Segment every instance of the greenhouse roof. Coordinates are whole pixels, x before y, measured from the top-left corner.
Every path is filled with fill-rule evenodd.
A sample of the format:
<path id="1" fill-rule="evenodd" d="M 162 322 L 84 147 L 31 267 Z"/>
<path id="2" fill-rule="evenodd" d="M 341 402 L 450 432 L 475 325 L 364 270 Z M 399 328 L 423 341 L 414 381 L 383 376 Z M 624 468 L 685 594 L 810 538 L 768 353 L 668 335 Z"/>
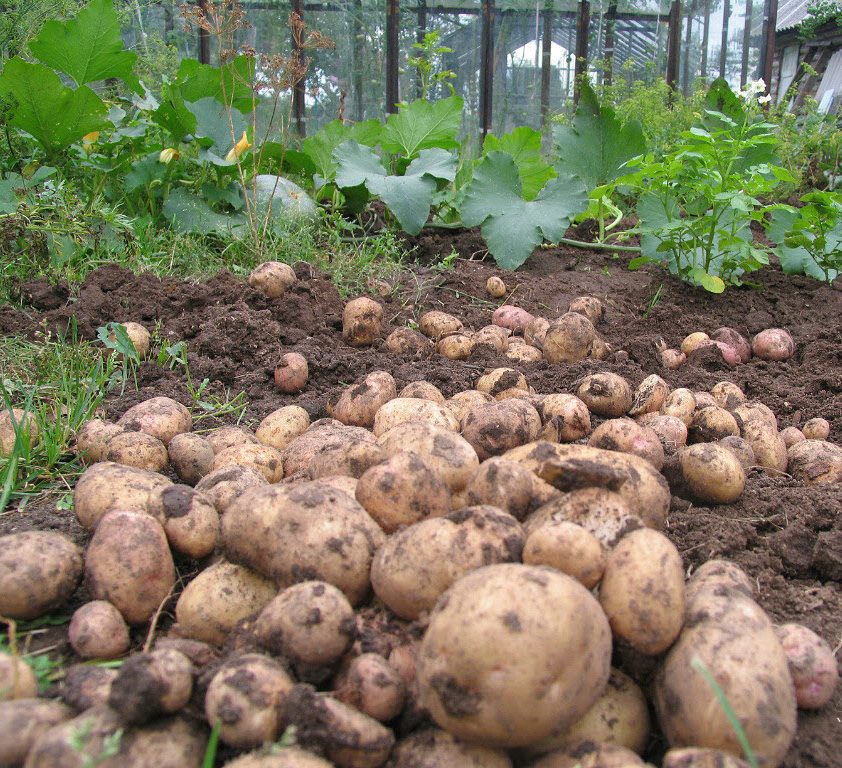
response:
<path id="1" fill-rule="evenodd" d="M 794 28 L 800 24 L 807 15 L 809 4 L 808 0 L 779 0 L 776 31 L 782 31 Z"/>

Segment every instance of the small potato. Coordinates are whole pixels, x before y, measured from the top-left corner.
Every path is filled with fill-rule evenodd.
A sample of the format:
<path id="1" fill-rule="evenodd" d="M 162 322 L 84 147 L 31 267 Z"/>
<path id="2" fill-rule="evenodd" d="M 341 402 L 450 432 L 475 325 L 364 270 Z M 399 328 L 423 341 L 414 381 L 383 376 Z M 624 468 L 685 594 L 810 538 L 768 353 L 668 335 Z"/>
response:
<path id="1" fill-rule="evenodd" d="M 151 618 L 162 602 L 167 598 L 175 583 L 175 568 L 163 528 L 154 518 L 147 514 L 115 510 L 106 514 L 100 521 L 89 544 L 85 560 L 85 574 L 91 596 L 95 599 L 106 600 L 114 605 L 130 625 L 142 624 Z"/>
<path id="2" fill-rule="evenodd" d="M 192 431 L 192 418 L 188 409 L 183 405 L 168 397 L 155 397 L 144 401 L 128 409 L 116 423 L 129 432 L 141 432 L 156 438 L 166 446 L 178 434 Z"/>
<path id="3" fill-rule="evenodd" d="M 770 408 L 764 404 L 757 401 L 746 401 L 733 409 L 734 416 L 744 424 L 759 422 L 764 424 L 769 428 L 777 432 L 778 428 L 777 418 Z"/>
<path id="4" fill-rule="evenodd" d="M 282 457 L 280 452 L 272 447 L 256 443 L 247 443 L 241 445 L 228 448 L 216 454 L 211 468 L 212 472 L 231 466 L 239 466 L 253 469 L 261 473 L 268 483 L 278 483 L 284 476 Z"/>
<path id="5" fill-rule="evenodd" d="M 345 596 L 339 589 L 323 581 L 306 581 L 289 587 L 267 603 L 254 623 L 254 632 L 259 644 L 272 654 L 282 656 L 297 664 L 324 667 L 332 665 L 349 649 L 356 636 L 356 623 L 353 609 Z"/>
<path id="6" fill-rule="evenodd" d="M 736 350 L 729 345 L 723 342 L 706 339 L 698 343 L 690 353 L 688 353 L 687 358 L 692 364 L 706 363 L 704 362 L 711 360 L 711 353 L 715 361 L 719 364 L 723 363 L 730 367 L 740 364 L 740 359 Z"/>
<path id="7" fill-rule="evenodd" d="M 123 427 L 117 424 L 97 419 L 91 419 L 83 424 L 76 435 L 76 453 L 89 465 L 103 460 L 108 442 L 112 437 L 125 431 Z"/>
<path id="8" fill-rule="evenodd" d="M 664 463 L 664 450 L 656 433 L 650 429 L 628 418 L 619 418 L 606 420 L 594 430 L 588 441 L 588 445 L 596 448 L 632 454 L 645 459 L 651 463 L 656 469 L 660 470 Z"/>
<path id="9" fill-rule="evenodd" d="M 396 670 L 380 655 L 373 653 L 364 653 L 352 660 L 346 670 L 342 671 L 334 685 L 334 694 L 338 700 L 381 722 L 387 722 L 395 718 L 403 709 L 407 695 L 405 683 Z"/>
<path id="10" fill-rule="evenodd" d="M 746 401 L 746 397 L 743 391 L 736 385 L 728 381 L 722 381 L 713 386 L 710 392 L 718 406 L 727 410 L 732 410 L 742 403 Z"/>
<path id="11" fill-rule="evenodd" d="M 695 395 L 689 389 L 683 388 L 677 388 L 670 393 L 665 400 L 660 410 L 663 415 L 673 416 L 679 418 L 685 425 L 689 427 L 692 421 L 697 405 Z"/>
<path id="12" fill-rule="evenodd" d="M 688 356 L 700 346 L 704 342 L 710 340 L 710 337 L 705 332 L 694 332 L 685 337 L 680 346 L 681 352 Z"/>
<path id="13" fill-rule="evenodd" d="M 755 456 L 756 466 L 771 470 L 773 474 L 787 471 L 788 455 L 785 442 L 775 428 L 770 427 L 767 423 L 757 420 L 742 423 L 742 437 L 751 447 Z"/>
<path id="14" fill-rule="evenodd" d="M 306 751 L 296 746 L 287 746 L 276 751 L 267 753 L 261 750 L 249 754 L 243 755 L 225 763 L 225 768 L 333 768 L 333 764 L 311 752 Z"/>
<path id="15" fill-rule="evenodd" d="M 384 347 L 388 352 L 398 355 L 423 355 L 432 351 L 432 345 L 428 338 L 418 331 L 404 327 L 393 330 L 386 338 L 384 342 Z"/>
<path id="16" fill-rule="evenodd" d="M 254 444 L 259 442 L 254 434 L 249 430 L 243 427 L 230 426 L 216 429 L 208 433 L 205 438 L 210 443 L 215 455 L 226 449 L 247 443 Z"/>
<path id="17" fill-rule="evenodd" d="M 709 406 L 696 410 L 688 430 L 688 439 L 690 443 L 716 442 L 726 437 L 740 435 L 740 428 L 734 416 L 728 411 L 718 406 Z"/>
<path id="18" fill-rule="evenodd" d="M 735 436 L 731 436 L 721 439 L 718 444 L 732 452 L 738 460 L 744 471 L 747 472 L 757 465 L 753 449 L 749 443 L 740 437 Z"/>
<path id="19" fill-rule="evenodd" d="M 162 715 L 175 713 L 183 708 L 189 701 L 193 690 L 193 665 L 185 655 L 173 649 L 164 648 L 145 653 L 133 654 L 123 662 L 111 686 L 108 704 L 120 717 L 123 722 L 133 724 L 142 724 Z"/>
<path id="20" fill-rule="evenodd" d="M 781 431 L 780 435 L 788 449 L 793 445 L 806 439 L 802 431 L 796 427 L 789 426 Z"/>
<path id="21" fill-rule="evenodd" d="M 114 734 L 121 726 L 118 716 L 107 707 L 101 705 L 84 712 L 72 719 L 67 719 L 45 731 L 37 741 L 33 744 L 24 764 L 28 768 L 87 768 L 92 765 L 108 765 L 102 758 L 103 752 L 107 752 L 105 739 L 115 740 Z M 117 764 L 118 757 L 110 760 L 112 765 Z M 126 761 L 119 764 L 131 768 Z"/>
<path id="22" fill-rule="evenodd" d="M 194 488 L 209 499 L 220 515 L 224 514 L 233 502 L 248 489 L 255 486 L 269 485 L 264 475 L 257 470 L 249 467 L 232 465 L 211 472 L 200 480 Z"/>
<path id="23" fill-rule="evenodd" d="M 281 407 L 267 415 L 260 423 L 255 432 L 255 436 L 260 443 L 281 451 L 295 438 L 304 433 L 310 425 L 310 417 L 306 410 L 296 405 Z"/>
<path id="24" fill-rule="evenodd" d="M 506 390 L 513 388 L 521 389 L 525 391 L 529 391 L 529 386 L 524 376 L 521 372 L 514 369 L 506 368 L 497 368 L 485 374 L 478 379 L 475 386 L 476 390 L 495 396 Z"/>
<path id="25" fill-rule="evenodd" d="M 397 396 L 403 398 L 414 398 L 430 400 L 441 404 L 445 402 L 444 396 L 436 386 L 426 381 L 417 381 L 409 384 L 400 391 Z"/>
<path id="26" fill-rule="evenodd" d="M 361 297 L 347 302 L 343 311 L 343 339 L 353 346 L 370 346 L 380 336 L 383 318 L 383 308 L 378 302 L 366 297 Z"/>
<path id="27" fill-rule="evenodd" d="M 499 276 L 490 276 L 486 282 L 486 292 L 493 298 L 501 298 L 506 294 L 507 290 L 506 284 L 504 282 Z"/>
<path id="28" fill-rule="evenodd" d="M 27 531 L 0 536 L 0 615 L 6 619 L 27 620 L 38 618 L 63 605 L 74 593 L 81 580 L 83 569 L 83 562 L 81 550 L 67 536 L 51 531 Z"/>
<path id="29" fill-rule="evenodd" d="M 662 365 L 669 370 L 676 370 L 682 366 L 687 360 L 687 355 L 679 350 L 668 348 L 660 350 L 660 353 Z"/>
<path id="30" fill-rule="evenodd" d="M 471 336 L 461 333 L 453 333 L 440 339 L 437 344 L 436 351 L 445 358 L 452 360 L 464 360 L 471 356 L 474 346 L 474 342 Z"/>
<path id="31" fill-rule="evenodd" d="M 587 406 L 592 413 L 608 418 L 614 418 L 624 415 L 631 408 L 633 400 L 631 388 L 626 380 L 619 375 L 609 372 L 602 372 L 586 376 L 578 385 L 575 393 Z"/>
<path id="32" fill-rule="evenodd" d="M 755 336 L 752 341 L 752 351 L 754 355 L 762 360 L 771 361 L 781 361 L 789 359 L 795 353 L 795 344 L 790 334 L 785 329 L 774 328 L 762 331 Z"/>
<path id="33" fill-rule="evenodd" d="M 523 401 L 513 399 L 475 406 L 467 413 L 462 424 L 462 435 L 475 450 L 480 461 L 499 455 L 517 446 L 526 444 L 537 437 L 541 425 L 540 417 L 534 407 Z"/>
<path id="34" fill-rule="evenodd" d="M 445 336 L 452 334 L 461 332 L 463 328 L 462 322 L 456 318 L 444 312 L 433 310 L 422 315 L 419 322 L 419 328 L 422 334 L 436 341 Z"/>
<path id="35" fill-rule="evenodd" d="M 536 503 L 536 485 L 537 479 L 529 470 L 514 462 L 498 457 L 492 457 L 481 464 L 467 485 L 465 497 L 466 506 L 489 504 L 501 508 L 520 521 L 524 519 Z"/>
<path id="36" fill-rule="evenodd" d="M 515 334 L 522 334 L 529 322 L 533 319 L 533 315 L 519 307 L 511 305 L 503 305 L 495 310 L 492 316 L 492 324 L 500 326 L 509 330 Z"/>
<path id="37" fill-rule="evenodd" d="M 0 652 L 0 702 L 21 699 L 31 699 L 38 696 L 38 685 L 36 676 L 32 669 L 21 657 L 12 655 L 4 652 Z"/>
<path id="38" fill-rule="evenodd" d="M 522 562 L 528 565 L 545 565 L 556 569 L 576 579 L 588 589 L 595 587 L 602 577 L 606 562 L 605 550 L 599 540 L 584 528 L 571 522 L 562 520 L 548 522 L 534 529 L 529 535 L 524 546 Z"/>
<path id="39" fill-rule="evenodd" d="M 0 765 L 9 767 L 22 766 L 32 748 L 42 735 L 53 727 L 71 719 L 75 715 L 70 708 L 55 700 L 33 698 L 8 700 L 0 702 Z"/>
<path id="40" fill-rule="evenodd" d="M 543 342 L 546 332 L 550 325 L 550 321 L 541 317 L 534 317 L 526 326 L 524 330 L 523 337 L 526 344 L 533 346 L 539 349 L 543 350 Z"/>
<path id="41" fill-rule="evenodd" d="M 438 517 L 450 511 L 451 493 L 445 482 L 417 454 L 405 452 L 392 455 L 384 462 L 370 468 L 362 474 L 356 488 L 356 499 L 385 532 L 389 533 L 428 517 Z"/>
<path id="42" fill-rule="evenodd" d="M 112 437 L 107 444 L 104 457 L 105 461 L 113 462 L 125 466 L 152 472 L 160 472 L 168 465 L 169 457 L 165 444 L 157 438 L 143 432 L 123 432 Z"/>
<path id="43" fill-rule="evenodd" d="M 814 418 L 807 421 L 802 427 L 802 431 L 806 439 L 815 440 L 828 440 L 830 433 L 830 425 L 828 421 L 822 418 Z"/>
<path id="44" fill-rule="evenodd" d="M 305 476 L 317 454 L 324 452 L 335 451 L 343 446 L 350 447 L 357 443 L 369 441 L 373 444 L 376 440 L 373 434 L 365 428 L 345 425 L 332 419 L 321 419 L 316 421 L 302 434 L 291 441 L 283 451 L 282 455 L 285 477 Z"/>
<path id="45" fill-rule="evenodd" d="M 609 360 L 615 353 L 614 347 L 603 339 L 597 336 L 594 339 L 591 346 L 589 357 L 598 360 Z"/>
<path id="46" fill-rule="evenodd" d="M 662 768 L 750 768 L 750 764 L 728 752 L 711 749 L 692 747 L 671 749 L 664 755 Z"/>
<path id="47" fill-rule="evenodd" d="M 733 328 L 723 327 L 716 330 L 711 334 L 711 338 L 716 341 L 722 342 L 733 348 L 736 352 L 739 358 L 740 362 L 745 363 L 749 362 L 752 356 L 752 351 L 751 346 L 745 337 Z"/>
<path id="48" fill-rule="evenodd" d="M 648 413 L 659 411 L 669 392 L 669 385 L 659 376 L 652 374 L 643 380 L 635 392 L 632 405 L 628 412 L 630 416 L 639 416 Z"/>
<path id="49" fill-rule="evenodd" d="M 201 478 L 210 473 L 214 457 L 213 448 L 209 441 L 194 433 L 182 433 L 174 437 L 170 442 L 167 449 L 170 463 L 180 479 L 189 485 L 195 485 Z"/>
<path id="50" fill-rule="evenodd" d="M 445 401 L 445 404 L 461 423 L 469 411 L 476 405 L 491 402 L 495 399 L 491 395 L 474 390 L 466 390 L 456 394 L 452 397 Z"/>
<path id="51" fill-rule="evenodd" d="M 594 326 L 603 319 L 604 309 L 603 303 L 598 298 L 590 296 L 583 296 L 575 299 L 570 303 L 568 311 L 584 315 Z"/>
<path id="52" fill-rule="evenodd" d="M 203 570 L 191 581 L 180 595 L 175 608 L 178 635 L 217 646 L 222 646 L 239 621 L 259 611 L 274 598 L 278 590 L 271 581 L 245 567 L 228 562 L 220 561 Z"/>
<path id="53" fill-rule="evenodd" d="M 191 717 L 178 715 L 161 718 L 142 726 L 135 726 L 125 734 L 121 742 L 121 763 L 126 768 L 200 768 L 207 751 L 208 741 L 208 731 Z"/>
<path id="54" fill-rule="evenodd" d="M 379 408 L 375 416 L 373 427 L 374 436 L 380 437 L 389 430 L 401 424 L 409 422 L 422 422 L 456 432 L 459 431 L 459 423 L 455 416 L 444 406 L 431 401 L 417 398 L 394 398 Z"/>
<path id="55" fill-rule="evenodd" d="M 396 743 L 389 768 L 512 768 L 512 762 L 504 751 L 476 745 L 460 741 L 446 731 L 435 728 L 427 728 L 415 732 Z"/>
<path id="56" fill-rule="evenodd" d="M 114 659 L 126 653 L 130 646 L 129 628 L 118 610 L 108 601 L 96 600 L 83 605 L 74 612 L 68 630 L 69 641 L 73 649 L 82 659 Z"/>
<path id="57" fill-rule="evenodd" d="M 301 353 L 290 352 L 282 355 L 274 370 L 274 382 L 277 389 L 282 392 L 288 394 L 302 392 L 306 387 L 309 375 L 309 367 L 307 359 Z"/>
<path id="58" fill-rule="evenodd" d="M 516 363 L 525 363 L 538 362 L 543 359 L 543 352 L 536 347 L 525 344 L 510 344 L 506 352 L 506 357 Z"/>
<path id="59" fill-rule="evenodd" d="M 807 484 L 832 484 L 842 482 L 842 448 L 834 444 L 821 440 L 804 440 L 793 445 L 787 450 L 788 472 L 797 479 Z"/>
<path id="60" fill-rule="evenodd" d="M 641 758 L 632 751 L 618 745 L 597 743 L 590 741 L 585 741 L 551 752 L 532 764 L 530 768 L 642 768 L 649 765 L 644 763 Z"/>
<path id="61" fill-rule="evenodd" d="M 671 455 L 687 443 L 688 432 L 687 427 L 680 419 L 674 416 L 668 416 L 658 413 L 648 413 L 639 419 L 640 424 L 652 430 L 658 437 L 661 442 L 665 455 Z"/>
<path id="62" fill-rule="evenodd" d="M 363 380 L 345 389 L 335 404 L 327 408 L 329 414 L 343 424 L 362 427 L 371 428 L 374 423 L 376 413 L 383 405 L 397 397 L 395 380 L 390 374 L 383 371 L 375 371 L 366 375 Z"/>
<path id="63" fill-rule="evenodd" d="M 208 723 L 221 722 L 220 739 L 224 744 L 237 749 L 252 748 L 276 741 L 281 734 L 281 725 L 278 713 L 294 683 L 278 662 L 267 656 L 259 654 L 247 654 L 227 660 L 210 682 L 205 699 L 205 712 Z"/>
<path id="64" fill-rule="evenodd" d="M 500 326 L 494 325 L 489 325 L 483 327 L 473 335 L 474 348 L 483 346 L 499 353 L 503 353 L 507 351 L 510 343 L 510 338 L 517 339 L 518 343 L 522 342 L 522 338 L 511 336 L 511 331 Z"/>
<path id="65" fill-rule="evenodd" d="M 705 562 L 694 571 L 686 585 L 685 592 L 685 600 L 688 604 L 695 601 L 698 594 L 705 589 L 724 590 L 729 593 L 735 592 L 753 600 L 755 596 L 755 583 L 739 566 L 729 560 L 714 559 Z"/>
<path id="66" fill-rule="evenodd" d="M 296 282 L 297 278 L 291 266 L 282 262 L 274 261 L 267 261 L 253 269 L 248 278 L 248 284 L 253 288 L 269 298 L 278 298 L 282 296 L 287 288 Z"/>
<path id="67" fill-rule="evenodd" d="M 368 441 L 359 440 L 348 443 L 344 443 L 335 447 L 330 447 L 314 456 L 309 467 L 309 477 L 314 480 L 344 477 L 356 479 L 360 477 L 369 469 L 385 461 L 387 457 L 384 451 L 378 446 Z"/>
<path id="68" fill-rule="evenodd" d="M 568 312 L 550 324 L 543 338 L 542 347 L 546 361 L 553 363 L 563 362 L 568 363 L 574 363 L 585 359 L 590 353 L 592 344 L 596 335 L 593 325 L 589 319 L 583 315 L 576 312 Z"/>
<path id="69" fill-rule="evenodd" d="M 609 553 L 599 592 L 600 603 L 609 621 L 614 636 L 626 641 L 636 650 L 648 656 L 655 656 L 667 650 L 679 636 L 684 620 L 684 573 L 681 558 L 675 546 L 661 533 L 645 528 L 628 533 Z"/>
<path id="70" fill-rule="evenodd" d="M 175 551 L 194 559 L 200 559 L 213 553 L 219 537 L 219 515 L 210 498 L 186 485 L 174 485 L 164 489 L 160 497 L 164 520 L 164 530 L 170 544 Z"/>
<path id="71" fill-rule="evenodd" d="M 775 631 L 787 656 L 788 665 L 795 689 L 798 706 L 802 709 L 819 709 L 829 702 L 833 695 L 839 676 L 836 658 L 829 644 L 821 637 L 805 626 L 793 623 L 776 626 Z"/>
<path id="72" fill-rule="evenodd" d="M 569 394 L 549 394 L 542 400 L 540 411 L 544 425 L 541 437 L 552 442 L 575 442 L 587 436 L 591 430 L 590 412 L 586 404 L 576 396 Z"/>
<path id="73" fill-rule="evenodd" d="M 151 343 L 151 336 L 149 332 L 145 327 L 138 323 L 130 321 L 122 324 L 138 355 L 142 359 L 148 355 Z"/>
<path id="74" fill-rule="evenodd" d="M 61 699 L 77 712 L 83 712 L 92 708 L 107 704 L 111 686 L 117 675 L 117 670 L 94 665 L 82 664 L 77 664 L 67 667 L 61 685 Z"/>
<path id="75" fill-rule="evenodd" d="M 717 444 L 711 443 L 700 443 L 684 449 L 679 453 L 679 460 L 683 477 L 692 493 L 702 501 L 723 504 L 732 503 L 738 499 L 745 487 L 745 473 L 737 457 L 729 450 Z"/>

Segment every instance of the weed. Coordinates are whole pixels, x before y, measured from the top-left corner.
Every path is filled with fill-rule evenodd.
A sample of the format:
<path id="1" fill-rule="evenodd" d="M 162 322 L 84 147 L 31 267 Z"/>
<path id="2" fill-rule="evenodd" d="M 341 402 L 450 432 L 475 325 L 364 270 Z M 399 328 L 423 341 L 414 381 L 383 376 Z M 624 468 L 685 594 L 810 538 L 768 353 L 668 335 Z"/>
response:
<path id="1" fill-rule="evenodd" d="M 46 649 L 36 652 L 30 653 L 25 650 L 21 651 L 19 644 L 18 624 L 13 620 L 0 617 L 0 622 L 8 624 L 7 637 L 0 636 L 0 653 L 8 654 L 21 659 L 30 667 L 36 678 L 39 691 L 43 693 L 47 689 L 61 676 L 61 664 L 50 657 L 47 652 L 51 649 Z M 5 692 L 0 688 L 0 699 Z M 22 630 L 22 634 L 28 632 L 32 629 Z M 69 620 L 69 616 L 65 622 Z"/>
<path id="2" fill-rule="evenodd" d="M 643 318 L 647 318 L 650 313 L 661 301 L 663 294 L 663 284 L 662 282 L 647 303 L 646 308 L 643 314 Z"/>
<path id="3" fill-rule="evenodd" d="M 202 764 L 202 768 L 214 768 L 216 762 L 216 758 L 221 728 L 221 720 L 217 719 L 214 723 L 211 731 L 203 759 Z"/>

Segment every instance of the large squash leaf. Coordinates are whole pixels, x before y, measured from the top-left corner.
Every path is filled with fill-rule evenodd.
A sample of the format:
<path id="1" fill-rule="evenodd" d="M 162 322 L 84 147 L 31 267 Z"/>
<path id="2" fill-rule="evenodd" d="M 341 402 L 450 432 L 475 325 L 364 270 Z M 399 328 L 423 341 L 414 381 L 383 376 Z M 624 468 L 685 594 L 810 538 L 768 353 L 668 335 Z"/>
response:
<path id="1" fill-rule="evenodd" d="M 490 252 L 499 266 L 506 269 L 514 269 L 524 263 L 537 245 L 544 239 L 554 241 L 563 237 L 573 217 L 587 206 L 587 193 L 580 179 L 569 175 L 550 180 L 534 201 L 523 200 L 521 181 L 516 163 L 510 154 L 495 151 L 487 154 L 474 170 L 473 178 L 467 188 L 461 211 L 462 222 L 467 226 L 480 226 Z"/>
<path id="2" fill-rule="evenodd" d="M 173 227 L 180 232 L 202 234 L 240 235 L 245 231 L 246 227 L 245 217 L 240 213 L 232 214 L 221 214 L 212 210 L 207 202 L 183 188 L 179 187 L 173 190 L 169 195 L 163 206 L 163 213 L 170 220 Z"/>
<path id="3" fill-rule="evenodd" d="M 74 90 L 64 85 L 57 74 L 43 64 L 29 63 L 15 56 L 7 63 L 0 77 L 0 97 L 9 104 L 9 124 L 29 134 L 38 141 L 49 155 L 67 147 L 84 136 L 101 128 L 105 123 L 108 110 L 99 97 L 88 86 L 82 86 Z"/>
<path id="4" fill-rule="evenodd" d="M 315 181 L 316 187 L 321 187 L 334 181 L 337 167 L 333 157 L 334 150 L 345 141 L 352 140 L 362 145 L 369 146 L 374 146 L 379 142 L 382 126 L 379 121 L 372 119 L 346 126 L 341 120 L 335 120 L 329 123 L 312 136 L 308 137 L 302 142 L 301 151 L 309 157 L 315 167 L 317 177 Z"/>
<path id="5" fill-rule="evenodd" d="M 555 168 L 559 175 L 570 174 L 578 176 L 590 191 L 619 177 L 624 164 L 632 158 L 644 153 L 646 148 L 641 126 L 636 120 L 622 124 L 611 106 L 600 106 L 597 95 L 589 84 L 582 82 L 580 100 L 571 126 L 557 125 L 553 132 L 559 158 Z"/>
<path id="6" fill-rule="evenodd" d="M 179 86 L 184 100 L 188 102 L 194 102 L 206 97 L 211 97 L 224 104 L 230 105 L 244 113 L 250 113 L 254 105 L 254 96 L 251 85 L 254 79 L 255 58 L 239 55 L 219 67 L 203 64 L 193 59 L 182 59 L 175 81 Z"/>
<path id="7" fill-rule="evenodd" d="M 464 101 L 456 95 L 434 102 L 430 102 L 422 99 L 400 106 L 398 113 L 389 115 L 381 139 L 381 146 L 385 151 L 412 159 L 425 149 L 437 148 L 442 149 L 454 149 L 458 147 L 457 135 L 461 126 Z"/>
<path id="8" fill-rule="evenodd" d="M 92 0 L 74 18 L 67 21 L 47 20 L 38 36 L 30 43 L 30 50 L 39 61 L 66 74 L 79 86 L 111 78 L 120 78 L 138 94 L 142 94 L 142 89 L 133 69 L 138 54 L 125 50 L 119 24 L 112 0 Z"/>
<path id="9" fill-rule="evenodd" d="M 534 199 L 547 182 L 556 175 L 554 170 L 543 158 L 541 154 L 541 133 L 527 126 L 521 126 L 499 138 L 491 134 L 487 135 L 483 144 L 483 151 L 485 155 L 492 151 L 502 151 L 511 155 L 518 169 L 522 185 L 522 192 L 524 199 L 530 200 Z"/>

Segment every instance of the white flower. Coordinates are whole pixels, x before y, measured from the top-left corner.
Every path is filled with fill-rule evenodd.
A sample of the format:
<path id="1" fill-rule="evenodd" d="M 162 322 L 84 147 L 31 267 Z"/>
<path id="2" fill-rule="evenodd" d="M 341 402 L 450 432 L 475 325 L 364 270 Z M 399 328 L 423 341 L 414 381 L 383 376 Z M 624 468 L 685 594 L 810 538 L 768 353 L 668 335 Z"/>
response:
<path id="1" fill-rule="evenodd" d="M 771 95 L 767 95 L 759 97 L 758 99 L 758 103 L 761 104 L 766 104 L 770 102 L 771 100 Z"/>

